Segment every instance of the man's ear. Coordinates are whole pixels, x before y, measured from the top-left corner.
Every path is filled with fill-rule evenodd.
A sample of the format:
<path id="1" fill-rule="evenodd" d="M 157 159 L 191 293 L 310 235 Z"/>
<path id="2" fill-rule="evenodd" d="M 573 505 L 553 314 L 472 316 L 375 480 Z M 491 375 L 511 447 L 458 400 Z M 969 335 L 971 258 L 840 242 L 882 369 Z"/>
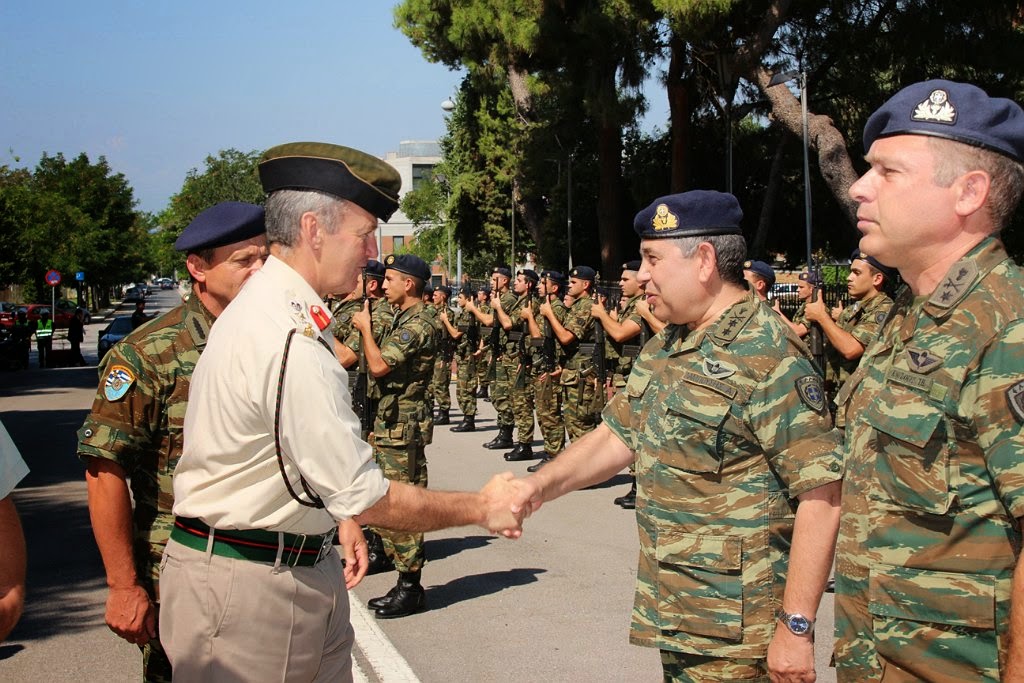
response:
<path id="1" fill-rule="evenodd" d="M 960 215 L 966 217 L 980 210 L 986 203 L 991 187 L 991 178 L 985 171 L 975 170 L 964 174 L 956 182 L 959 187 L 959 192 L 956 205 L 956 212 Z"/>
<path id="2" fill-rule="evenodd" d="M 323 229 L 315 213 L 307 211 L 300 218 L 300 224 L 299 224 L 301 236 L 314 250 L 319 250 L 322 245 L 324 233 Z"/>
<path id="3" fill-rule="evenodd" d="M 698 277 L 701 282 L 709 282 L 714 275 L 717 274 L 717 255 L 711 244 L 707 242 L 703 242 L 698 245 L 696 254 L 699 258 L 699 262 Z"/>
<path id="4" fill-rule="evenodd" d="M 206 270 L 210 265 L 196 253 L 189 253 L 186 258 L 186 267 L 191 276 L 198 282 L 206 282 Z"/>

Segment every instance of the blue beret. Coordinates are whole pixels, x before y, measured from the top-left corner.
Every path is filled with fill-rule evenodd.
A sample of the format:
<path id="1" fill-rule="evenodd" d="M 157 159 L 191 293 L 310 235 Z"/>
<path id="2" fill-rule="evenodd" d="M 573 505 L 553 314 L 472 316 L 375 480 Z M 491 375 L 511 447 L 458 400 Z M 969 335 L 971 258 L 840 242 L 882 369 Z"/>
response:
<path id="1" fill-rule="evenodd" d="M 749 270 L 765 279 L 769 287 L 773 286 L 776 280 L 775 270 L 770 265 L 763 261 L 757 260 L 749 260 L 743 263 L 744 270 Z"/>
<path id="2" fill-rule="evenodd" d="M 473 298 L 474 294 L 474 287 L 470 284 L 465 284 L 459 289 L 459 294 L 467 298 Z"/>
<path id="3" fill-rule="evenodd" d="M 425 291 L 429 288 L 432 292 L 432 287 L 430 282 L 431 276 L 430 268 L 424 260 L 417 256 L 412 254 L 406 254 L 396 255 L 392 254 L 387 256 L 384 262 L 387 269 L 395 270 L 420 279 L 426 284 Z"/>
<path id="4" fill-rule="evenodd" d="M 491 292 L 491 286 L 488 284 L 483 284 L 479 289 L 478 291 L 489 295 Z"/>
<path id="5" fill-rule="evenodd" d="M 817 272 L 812 272 L 804 271 L 799 274 L 798 278 L 799 280 L 808 282 L 811 286 L 819 286 L 821 283 L 820 277 Z"/>
<path id="6" fill-rule="evenodd" d="M 492 274 L 498 274 L 503 275 L 508 278 L 511 279 L 512 276 L 511 271 L 509 268 L 502 266 L 498 266 L 492 269 Z"/>
<path id="7" fill-rule="evenodd" d="M 527 279 L 536 284 L 539 280 L 539 276 L 534 270 L 530 269 L 523 269 L 519 270 L 517 274 L 521 274 Z"/>
<path id="8" fill-rule="evenodd" d="M 542 270 L 540 274 L 540 279 L 548 279 L 557 281 L 561 281 L 565 279 L 565 276 L 561 272 L 553 270 Z"/>
<path id="9" fill-rule="evenodd" d="M 177 251 L 190 252 L 217 247 L 246 240 L 265 233 L 264 209 L 256 205 L 234 201 L 228 201 L 219 203 L 203 211 L 184 229 L 175 242 L 174 246 Z"/>
<path id="10" fill-rule="evenodd" d="M 659 198 L 637 214 L 634 220 L 634 231 L 643 239 L 671 238 L 733 234 L 743 234 L 740 225 L 743 214 L 738 202 L 733 195 L 715 191 L 695 190 Z"/>
<path id="11" fill-rule="evenodd" d="M 372 259 L 367 262 L 365 269 L 366 277 L 378 279 L 379 280 L 383 280 L 386 268 L 381 262 Z"/>
<path id="12" fill-rule="evenodd" d="M 622 265 L 622 271 L 639 271 L 642 264 L 642 260 L 632 260 L 627 262 Z"/>
<path id="13" fill-rule="evenodd" d="M 897 274 L 896 270 L 879 262 L 875 258 L 864 253 L 858 248 L 851 253 L 850 260 L 851 262 L 857 259 L 863 260 L 877 270 L 882 273 L 887 280 L 892 280 Z"/>
<path id="14" fill-rule="evenodd" d="M 451 287 L 444 285 L 439 285 L 432 291 L 443 293 L 445 297 L 450 298 L 452 292 Z"/>
<path id="15" fill-rule="evenodd" d="M 867 152 L 876 139 L 898 135 L 923 135 L 944 138 L 987 149 L 1007 156 L 1018 161 L 1024 161 L 1024 109 L 1009 99 L 991 97 L 984 91 L 974 85 L 943 80 L 929 80 L 908 86 L 891 98 L 869 118 L 864 130 L 864 145 Z"/>
<path id="16" fill-rule="evenodd" d="M 399 206 L 398 197 L 401 186 L 401 177 L 396 169 L 382 160 L 358 150 L 328 143 L 297 142 L 275 146 L 264 153 L 257 169 L 265 193 L 286 189 L 319 191 L 353 202 L 381 220 L 387 221 Z"/>
<path id="17" fill-rule="evenodd" d="M 593 268 L 586 266 L 577 266 L 570 271 L 569 276 L 576 279 L 589 281 L 593 282 L 596 277 L 596 272 Z"/>

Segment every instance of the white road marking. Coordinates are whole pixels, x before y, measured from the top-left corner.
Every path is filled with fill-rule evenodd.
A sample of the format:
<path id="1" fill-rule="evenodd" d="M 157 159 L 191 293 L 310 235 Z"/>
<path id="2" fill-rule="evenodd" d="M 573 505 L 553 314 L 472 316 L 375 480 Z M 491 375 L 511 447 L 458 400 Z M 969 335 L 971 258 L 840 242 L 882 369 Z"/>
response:
<path id="1" fill-rule="evenodd" d="M 350 616 L 355 636 L 355 645 L 363 655 L 372 668 L 376 679 L 384 683 L 420 683 L 419 679 L 383 632 L 377 625 L 374 618 L 356 596 L 349 592 Z M 366 675 L 358 666 L 353 657 L 353 680 L 363 683 L 369 680 Z"/>

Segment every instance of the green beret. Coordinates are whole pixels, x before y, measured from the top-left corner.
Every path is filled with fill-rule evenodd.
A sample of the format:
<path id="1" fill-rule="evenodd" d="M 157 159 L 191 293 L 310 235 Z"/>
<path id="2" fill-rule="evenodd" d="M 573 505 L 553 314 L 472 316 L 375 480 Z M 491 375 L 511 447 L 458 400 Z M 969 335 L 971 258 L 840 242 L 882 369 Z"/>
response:
<path id="1" fill-rule="evenodd" d="M 327 143 L 297 142 L 275 146 L 264 153 L 258 166 L 261 183 L 266 194 L 282 189 L 311 190 L 327 193 L 356 204 L 386 222 L 399 207 L 398 197 L 401 184 L 400 175 L 392 166 L 382 160 L 355 149 Z"/>

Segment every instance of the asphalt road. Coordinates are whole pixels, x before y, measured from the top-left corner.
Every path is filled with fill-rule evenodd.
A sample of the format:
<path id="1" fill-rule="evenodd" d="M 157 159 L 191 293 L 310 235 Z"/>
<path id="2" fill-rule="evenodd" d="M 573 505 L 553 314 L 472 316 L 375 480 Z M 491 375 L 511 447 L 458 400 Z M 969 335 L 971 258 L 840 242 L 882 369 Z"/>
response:
<path id="1" fill-rule="evenodd" d="M 638 544 L 634 515 L 611 504 L 611 499 L 625 491 L 628 480 L 623 472 L 605 484 L 550 503 L 529 520 L 522 540 L 507 541 L 475 528 L 461 528 L 427 535 L 427 565 L 422 573 L 429 609 L 409 618 L 385 621 L 367 620 L 355 605 L 357 681 L 660 681 L 658 652 L 627 644 Z M 0 681 L 126 681 L 140 678 L 141 667 L 137 649 L 114 636 L 102 622 L 106 591 L 102 566 L 90 531 L 82 466 L 74 456 L 77 430 L 87 414 L 98 380 L 95 367 L 0 373 L 0 416 L 33 471 L 14 494 L 26 529 L 29 553 L 29 580 L 26 612 L 10 638 L 0 646 Z M 432 489 L 476 489 L 495 473 L 509 468 L 521 475 L 529 463 L 505 464 L 499 453 L 479 448 L 494 435 L 494 412 L 489 403 L 481 402 L 478 433 L 454 434 L 444 427 L 435 428 L 434 443 L 427 448 Z M 831 596 L 827 596 L 819 617 L 819 680 L 834 681 L 834 671 L 827 668 L 831 626 Z M 393 573 L 368 577 L 352 593 L 361 604 L 389 590 L 397 576 Z M 167 310 L 176 303 L 177 291 L 156 293 L 146 308 Z M 95 363 L 95 337 L 103 322 L 87 325 L 86 360 Z"/>

